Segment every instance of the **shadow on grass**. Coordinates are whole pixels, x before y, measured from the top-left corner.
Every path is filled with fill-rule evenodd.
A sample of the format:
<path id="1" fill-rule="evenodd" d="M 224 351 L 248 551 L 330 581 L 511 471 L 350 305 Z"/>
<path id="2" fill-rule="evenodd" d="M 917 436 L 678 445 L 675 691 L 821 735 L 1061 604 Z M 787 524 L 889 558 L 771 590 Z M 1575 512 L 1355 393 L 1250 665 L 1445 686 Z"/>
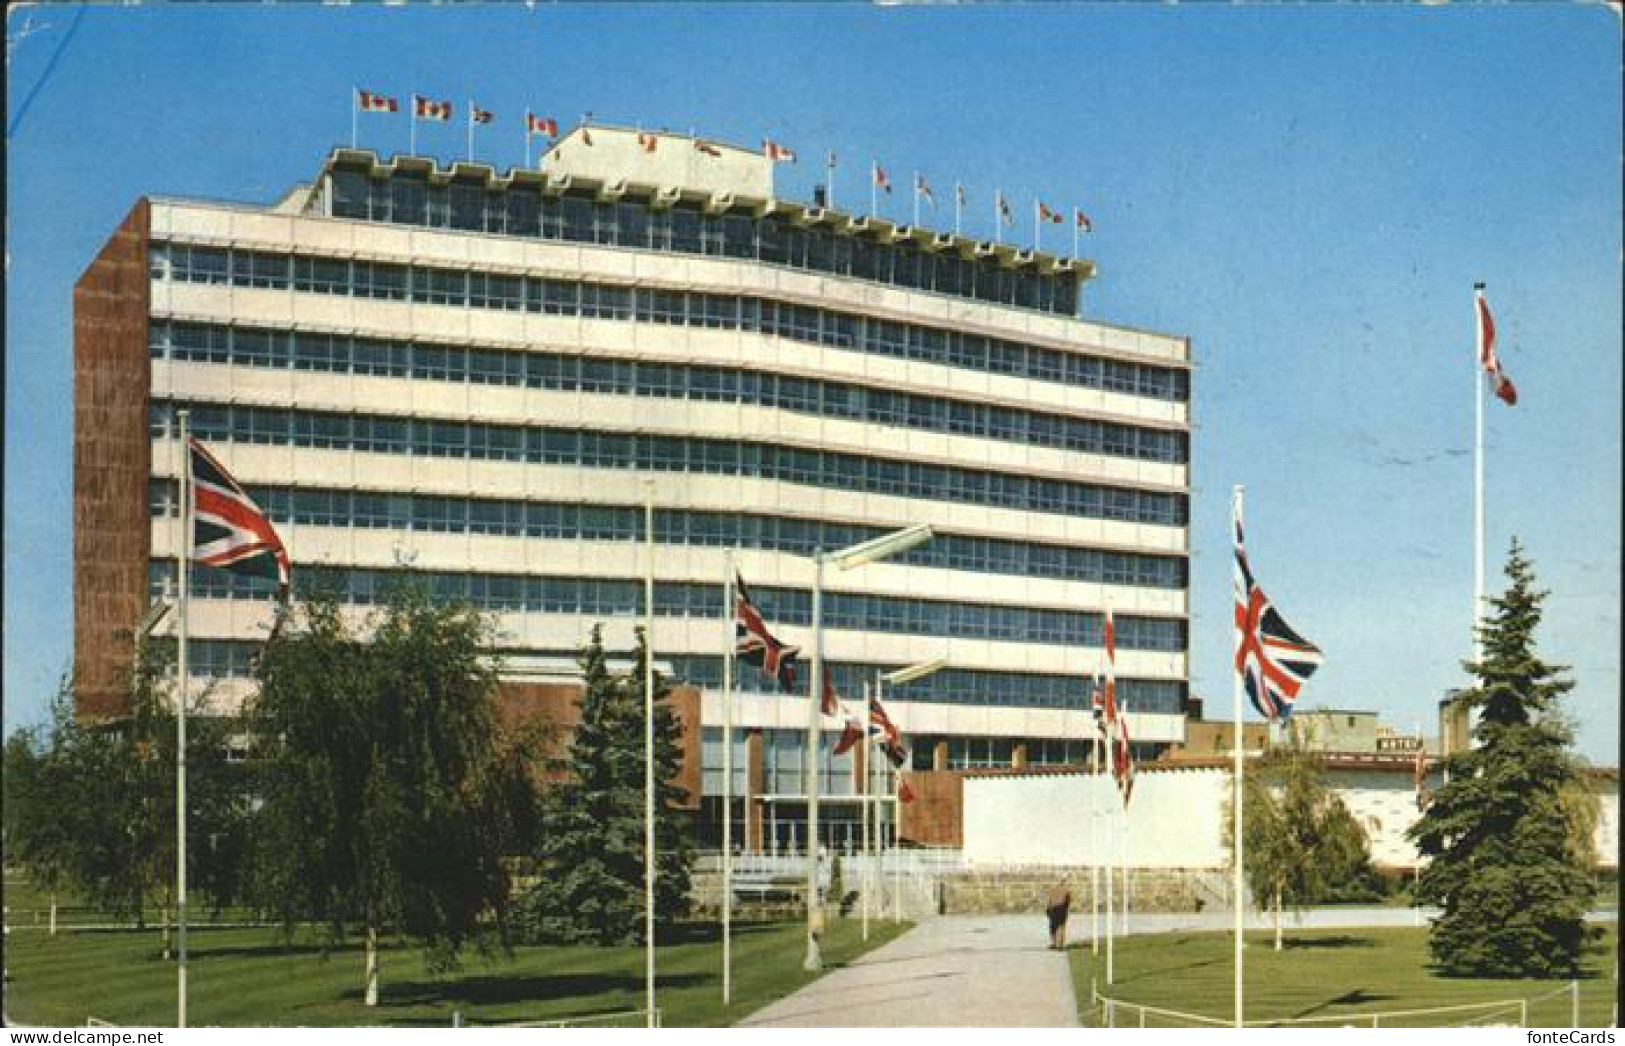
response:
<path id="1" fill-rule="evenodd" d="M 475 1006 L 554 1001 L 579 998 L 585 1001 L 594 996 L 610 993 L 639 994 L 646 985 L 641 974 L 582 973 L 575 974 L 539 975 L 526 974 L 470 976 L 444 980 L 399 981 L 388 983 L 383 988 L 384 1002 L 389 1006 L 414 1006 L 444 1004 Z M 712 974 L 660 975 L 657 987 L 664 989 L 690 988 L 716 980 Z M 347 1001 L 358 1001 L 362 995 L 361 989 L 349 989 L 340 996 Z M 576 1016 L 604 1011 L 606 1007 L 601 1006 L 562 1016 Z"/>
<path id="2" fill-rule="evenodd" d="M 1284 950 L 1336 949 L 1357 948 L 1376 948 L 1376 942 L 1369 938 L 1346 935 L 1329 935 L 1312 937 L 1295 936 L 1284 938 Z"/>
<path id="3" fill-rule="evenodd" d="M 1315 1016 L 1334 1007 L 1353 1007 L 1366 1005 L 1372 1003 L 1393 1000 L 1396 996 L 1389 994 L 1370 993 L 1362 989 L 1356 989 L 1342 995 L 1312 1006 L 1293 1014 L 1294 1020 Z"/>

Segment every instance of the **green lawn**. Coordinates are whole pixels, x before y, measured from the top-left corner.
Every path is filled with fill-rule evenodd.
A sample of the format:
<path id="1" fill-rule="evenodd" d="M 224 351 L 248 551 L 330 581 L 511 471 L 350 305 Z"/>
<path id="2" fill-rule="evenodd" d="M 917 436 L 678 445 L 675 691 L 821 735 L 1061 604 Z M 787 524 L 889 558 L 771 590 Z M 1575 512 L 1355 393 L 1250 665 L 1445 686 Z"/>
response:
<path id="1" fill-rule="evenodd" d="M 1249 933 L 1246 938 L 1246 1018 L 1250 1021 L 1333 1017 L 1557 995 L 1529 1005 L 1528 1020 L 1532 1027 L 1568 1027 L 1571 1020 L 1567 981 L 1499 980 L 1442 977 L 1431 969 L 1424 928 L 1289 931 L 1284 951 L 1275 952 L 1271 932 Z M 1102 1012 L 1089 1006 L 1092 977 L 1103 996 L 1229 1021 L 1233 1003 L 1232 937 L 1226 933 L 1143 935 L 1118 940 L 1115 957 L 1115 987 L 1105 987 L 1103 953 L 1092 961 L 1087 941 L 1071 950 L 1072 970 L 1083 1023 L 1089 1026 L 1103 1021 Z M 1604 938 L 1589 948 L 1581 981 L 1581 1024 L 1588 1027 L 1608 1026 L 1613 1009 L 1615 926 L 1608 924 Z M 1393 1020 L 1393 1026 L 1439 1026 L 1486 1018 L 1486 1013 L 1419 1015 Z M 1119 1008 L 1116 1024 L 1138 1025 L 1139 1012 Z M 1150 1015 L 1149 1026 L 1171 1026 L 1182 1022 Z M 1500 1022 L 1515 1023 L 1519 1014 L 1515 1008 L 1499 1014 Z"/>
<path id="2" fill-rule="evenodd" d="M 370 1010 L 361 1004 L 362 957 L 355 944 L 324 954 L 315 939 L 287 945 L 270 929 L 204 929 L 189 932 L 189 1024 L 229 1026 L 288 1025 L 319 1026 L 378 1025 L 450 1026 L 453 1010 L 461 1010 L 466 1024 L 561 1018 L 640 1008 L 644 999 L 644 952 L 638 948 L 517 948 L 511 957 L 466 955 L 461 970 L 440 977 L 426 971 L 418 950 L 401 944 L 385 950 L 380 1007 Z M 156 931 L 63 931 L 53 938 L 41 930 L 18 928 L 8 937 L 6 962 L 13 978 L 8 991 L 8 1012 L 17 1021 L 55 1026 L 82 1025 L 89 1016 L 124 1025 L 174 1025 L 176 967 L 162 960 Z M 723 1008 L 720 995 L 720 934 L 715 924 L 696 924 L 658 950 L 659 1004 L 666 1026 L 716 1026 L 730 1023 L 815 979 L 802 971 L 804 923 L 736 924 L 733 942 L 733 1005 Z M 909 925 L 873 922 L 869 942 L 862 942 L 857 919 L 833 919 L 824 946 L 826 966 L 840 965 L 896 936 Z"/>

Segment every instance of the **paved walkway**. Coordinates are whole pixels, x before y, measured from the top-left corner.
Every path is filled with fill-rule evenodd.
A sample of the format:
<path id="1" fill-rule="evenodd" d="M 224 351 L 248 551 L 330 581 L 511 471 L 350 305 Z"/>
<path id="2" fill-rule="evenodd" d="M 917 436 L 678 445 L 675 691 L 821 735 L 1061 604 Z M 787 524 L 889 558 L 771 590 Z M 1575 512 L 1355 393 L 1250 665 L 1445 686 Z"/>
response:
<path id="1" fill-rule="evenodd" d="M 1066 956 L 1047 949 L 1047 929 L 1043 915 L 1025 916 L 952 916 L 929 920 L 882 947 L 740 1021 L 742 1027 L 1077 1027 L 1077 1009 Z"/>

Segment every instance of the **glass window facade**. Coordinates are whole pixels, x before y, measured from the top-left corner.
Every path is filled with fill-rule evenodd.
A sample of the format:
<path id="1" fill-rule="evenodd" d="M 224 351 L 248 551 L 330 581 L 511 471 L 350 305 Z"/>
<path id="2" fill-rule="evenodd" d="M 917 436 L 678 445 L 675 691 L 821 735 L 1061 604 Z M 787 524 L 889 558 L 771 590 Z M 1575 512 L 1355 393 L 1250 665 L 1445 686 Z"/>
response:
<path id="1" fill-rule="evenodd" d="M 798 225 L 778 215 L 759 217 L 737 212 L 709 215 L 691 204 L 656 209 L 640 198 L 604 202 L 585 194 L 544 195 L 532 186 L 487 185 L 484 181 L 433 184 L 420 172 L 402 172 L 382 177 L 340 166 L 331 171 L 329 196 L 334 217 L 608 245 L 617 247 L 747 259 L 1052 313 L 1075 314 L 1078 305 L 1077 277 L 1069 273 L 1007 268 L 999 259 L 979 259 L 904 243 L 887 244 L 842 230 Z"/>
<path id="2" fill-rule="evenodd" d="M 175 322 L 156 322 L 150 326 L 150 358 L 357 374 L 389 373 L 423 380 L 745 404 L 838 418 L 1163 463 L 1184 463 L 1189 459 L 1186 433 L 900 392 L 869 386 L 780 375 L 773 372 L 669 364 L 562 354 L 476 349 L 454 346 Z"/>
<path id="3" fill-rule="evenodd" d="M 332 295 L 400 298 L 424 304 L 537 312 L 545 314 L 746 331 L 826 346 L 1176 402 L 1189 399 L 1189 375 L 1187 369 L 1109 359 L 961 331 L 871 319 L 861 315 L 753 297 L 741 297 L 528 277 L 499 277 L 463 270 L 304 256 L 258 254 L 256 260 L 282 259 L 291 266 L 295 290 Z M 153 243 L 149 252 L 150 271 L 156 279 L 254 287 L 253 278 L 241 275 L 232 249 Z"/>
<path id="4" fill-rule="evenodd" d="M 1187 521 L 1188 497 L 1180 492 L 1132 489 L 744 441 L 656 437 L 590 430 L 555 429 L 260 408 L 193 404 L 192 434 L 205 442 L 310 446 L 418 456 L 580 465 L 590 467 L 736 475 L 842 490 L 1137 523 L 1184 527 Z M 154 439 L 171 438 L 175 433 L 174 412 L 188 405 L 154 400 L 149 409 L 149 431 Z"/>

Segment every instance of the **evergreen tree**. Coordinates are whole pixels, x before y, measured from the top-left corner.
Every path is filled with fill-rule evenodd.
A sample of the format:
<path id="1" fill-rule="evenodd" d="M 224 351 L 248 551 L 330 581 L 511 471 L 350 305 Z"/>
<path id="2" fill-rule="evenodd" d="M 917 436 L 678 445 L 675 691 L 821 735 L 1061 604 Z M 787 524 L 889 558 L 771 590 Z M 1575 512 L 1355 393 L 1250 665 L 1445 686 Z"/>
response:
<path id="1" fill-rule="evenodd" d="M 485 655 L 490 639 L 490 622 L 465 605 L 434 605 L 420 591 L 402 586 L 391 592 L 385 609 L 365 639 L 348 626 L 335 599 L 319 594 L 302 606 L 298 624 L 269 643 L 259 665 L 260 691 L 250 710 L 263 796 L 256 832 L 259 895 L 290 932 L 303 920 L 325 923 L 332 940 L 341 940 L 352 923 L 362 929 L 366 946 L 365 1001 L 377 1005 L 380 933 L 398 932 L 421 943 L 434 970 L 452 966 L 463 946 L 505 943 L 510 882 L 504 860 L 521 852 L 521 839 L 530 836 L 528 745 L 501 732 L 493 706 L 496 672 Z"/>
<path id="2" fill-rule="evenodd" d="M 1263 759 L 1245 769 L 1244 874 L 1257 904 L 1274 909 L 1276 948 L 1282 948 L 1283 910 L 1376 890 L 1366 834 L 1327 781 L 1321 760 L 1304 746 L 1295 734 L 1290 745 L 1271 749 Z"/>
<path id="3" fill-rule="evenodd" d="M 617 676 L 608 671 L 600 628 L 595 627 L 579 658 L 585 688 L 580 702 L 581 720 L 561 767 L 570 775 L 550 796 L 544 819 L 545 833 L 537 854 L 538 883 L 526 897 L 524 924 L 528 939 L 539 941 L 587 942 L 605 945 L 641 942 L 645 927 L 644 860 L 645 827 L 644 666 L 649 653 L 644 633 L 639 629 L 633 672 Z M 689 813 L 680 807 L 687 795 L 673 783 L 679 771 L 681 725 L 665 701 L 668 685 L 656 674 L 654 738 L 656 797 L 655 913 L 658 931 L 688 912 L 691 860 Z"/>
<path id="4" fill-rule="evenodd" d="M 1536 590 L 1532 567 L 1514 541 L 1507 564 L 1508 590 L 1496 599 L 1480 631 L 1484 659 L 1464 665 L 1479 683 L 1462 697 L 1478 714 L 1473 747 L 1446 760 L 1446 783 L 1434 793 L 1426 813 L 1409 834 L 1429 860 L 1420 877 L 1420 896 L 1444 908 L 1429 936 L 1433 957 L 1443 969 L 1453 974 L 1519 977 L 1569 974 L 1577 967 L 1585 937 L 1583 917 L 1596 892 L 1587 859 L 1576 852 L 1590 841 L 1577 842 L 1584 809 L 1571 798 L 1579 783 L 1579 766 L 1568 750 L 1572 735 L 1557 710 L 1557 700 L 1574 685 L 1560 676 L 1565 668 L 1542 661 L 1534 646 L 1545 592 Z"/>

